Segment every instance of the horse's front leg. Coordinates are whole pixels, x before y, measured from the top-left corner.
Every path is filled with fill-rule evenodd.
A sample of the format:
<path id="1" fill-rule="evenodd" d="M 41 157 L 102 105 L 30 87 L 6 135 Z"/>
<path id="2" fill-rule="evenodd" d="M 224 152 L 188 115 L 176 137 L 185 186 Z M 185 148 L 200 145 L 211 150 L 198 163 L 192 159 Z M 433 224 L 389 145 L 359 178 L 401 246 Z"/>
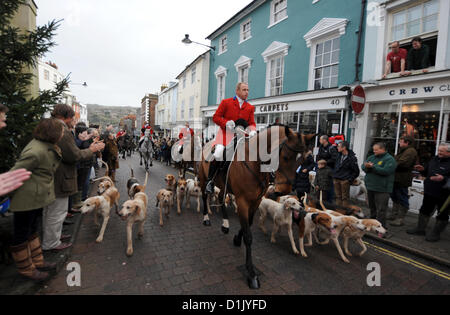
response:
<path id="1" fill-rule="evenodd" d="M 207 196 L 204 192 L 202 195 L 203 203 L 203 213 L 204 217 L 203 220 L 203 225 L 207 226 L 211 226 L 211 224 L 208 213 L 208 207 Z"/>
<path id="2" fill-rule="evenodd" d="M 251 249 L 253 239 L 251 229 L 250 231 L 250 227 L 247 223 L 243 228 L 243 234 L 244 242 L 246 246 L 246 268 L 248 272 L 248 276 L 247 277 L 248 284 L 251 289 L 259 289 L 260 287 L 260 283 L 257 275 L 256 274 L 252 260 L 252 247 Z"/>

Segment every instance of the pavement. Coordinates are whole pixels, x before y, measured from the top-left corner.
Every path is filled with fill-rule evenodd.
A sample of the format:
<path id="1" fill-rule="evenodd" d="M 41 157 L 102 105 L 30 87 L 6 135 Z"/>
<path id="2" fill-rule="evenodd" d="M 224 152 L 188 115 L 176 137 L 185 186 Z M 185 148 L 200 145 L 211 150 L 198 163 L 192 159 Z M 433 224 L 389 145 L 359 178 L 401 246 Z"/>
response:
<path id="1" fill-rule="evenodd" d="M 269 295 L 306 294 L 450 294 L 450 268 L 449 262 L 450 234 L 448 227 L 439 243 L 427 243 L 424 237 L 407 235 L 405 231 L 416 223 L 417 215 L 410 213 L 406 219 L 406 225 L 400 228 L 388 227 L 393 237 L 387 240 L 381 239 L 374 235 L 367 236 L 365 240 L 369 250 L 363 257 L 349 257 L 350 265 L 341 261 L 333 245 L 306 248 L 309 257 L 305 259 L 292 253 L 286 229 L 282 229 L 281 235 L 277 236 L 277 243 L 271 244 L 269 235 L 264 235 L 257 225 L 253 226 L 253 254 L 255 266 L 260 272 L 261 289 L 257 291 L 250 290 L 246 284 L 243 265 L 245 261 L 245 247 L 235 248 L 232 241 L 239 228 L 238 217 L 230 210 L 230 235 L 220 233 L 221 217 L 218 213 L 211 216 L 212 227 L 203 227 L 201 214 L 197 213 L 194 199 L 189 210 L 183 208 L 181 216 L 177 215 L 175 207 L 168 218 L 164 217 L 164 227 L 159 227 L 159 212 L 155 207 L 157 191 L 165 186 L 163 179 L 167 173 L 178 174 L 174 168 L 155 162 L 150 171 L 148 190 L 149 199 L 148 216 L 142 241 L 136 238 L 137 225 L 133 230 L 134 255 L 129 259 L 126 255 L 126 235 L 125 224 L 112 212 L 102 244 L 94 243 L 99 230 L 94 224 L 92 215 L 78 215 L 76 225 L 69 226 L 74 234 L 74 247 L 57 256 L 46 256 L 48 260 L 56 259 L 60 267 L 52 279 L 41 285 L 35 285 L 17 275 L 14 265 L 0 265 L 0 294 L 179 294 L 210 295 L 219 294 L 242 295 L 265 294 Z M 146 174 L 138 164 L 138 157 L 134 156 L 126 161 L 120 160 L 121 166 L 117 174 L 117 185 L 121 194 L 120 205 L 127 199 L 126 184 L 130 174 L 129 166 L 133 167 L 137 177 L 142 183 Z M 381 267 L 382 287 L 369 287 L 367 283 L 367 265 L 376 261 Z M 69 262 L 78 262 L 81 267 L 81 287 L 70 287 L 66 284 L 69 273 L 65 268 Z M 0 228 L 4 229 L 10 217 L 0 219 Z M 350 251 L 357 254 L 359 247 L 355 244 L 350 244 Z M 271 230 L 271 224 L 266 221 L 266 227 Z"/>

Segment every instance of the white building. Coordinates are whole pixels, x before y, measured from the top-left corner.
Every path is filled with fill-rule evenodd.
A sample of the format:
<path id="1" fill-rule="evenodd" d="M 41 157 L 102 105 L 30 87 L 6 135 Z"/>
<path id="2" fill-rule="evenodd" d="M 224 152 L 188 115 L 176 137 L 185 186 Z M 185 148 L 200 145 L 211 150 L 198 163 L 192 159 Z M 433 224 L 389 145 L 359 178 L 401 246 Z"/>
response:
<path id="1" fill-rule="evenodd" d="M 173 138 L 177 138 L 179 136 L 172 130 L 176 125 L 176 114 L 178 91 L 178 82 L 169 82 L 169 86 L 161 86 L 161 92 L 158 96 L 158 102 L 155 107 L 155 113 L 156 117 L 155 121 L 155 125 L 159 127 L 162 132 L 162 136 L 167 137 Z"/>
<path id="2" fill-rule="evenodd" d="M 175 132 L 178 134 L 185 125 L 186 122 L 189 122 L 191 128 L 195 130 L 204 130 L 207 124 L 207 123 L 203 118 L 201 107 L 208 105 L 209 73 L 210 59 L 210 52 L 208 51 L 197 57 L 191 64 L 187 66 L 183 72 L 178 75 L 177 80 L 179 80 L 178 93 L 178 100 L 176 114 L 177 115 Z"/>
<path id="3" fill-rule="evenodd" d="M 385 142 L 390 153 L 394 156 L 398 151 L 399 138 L 404 135 L 412 136 L 415 140 L 415 146 L 419 154 L 420 165 L 426 163 L 437 153 L 438 144 L 450 140 L 449 118 L 450 112 L 450 0 L 429 0 L 411 1 L 399 0 L 385 1 L 379 0 L 380 6 L 372 5 L 366 32 L 363 81 L 375 83 L 365 85 L 366 104 L 362 113 L 356 116 L 355 133 L 353 148 L 361 164 L 365 160 L 372 145 L 376 142 Z M 426 74 L 422 70 L 414 71 L 411 76 L 401 77 L 395 72 L 382 81 L 389 44 L 398 40 L 401 47 L 410 50 L 411 40 L 419 35 L 430 49 L 430 66 Z M 421 198 L 420 193 L 424 183 L 419 179 L 414 179 L 413 187 L 418 193 L 411 198 L 411 209 L 417 210 L 421 207 Z"/>

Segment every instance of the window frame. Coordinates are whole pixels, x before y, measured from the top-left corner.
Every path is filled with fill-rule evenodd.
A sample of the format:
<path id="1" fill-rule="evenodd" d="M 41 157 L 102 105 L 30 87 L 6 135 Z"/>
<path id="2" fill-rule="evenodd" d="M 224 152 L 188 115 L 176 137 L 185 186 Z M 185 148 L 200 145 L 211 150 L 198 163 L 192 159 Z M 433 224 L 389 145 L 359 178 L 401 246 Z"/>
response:
<path id="1" fill-rule="evenodd" d="M 191 70 L 191 84 L 194 84 L 196 80 L 196 66 L 193 66 Z"/>
<path id="2" fill-rule="evenodd" d="M 280 54 L 276 54 L 269 57 L 267 62 L 266 79 L 266 96 L 268 97 L 275 96 L 279 96 L 283 94 L 284 83 L 285 67 L 285 59 L 283 54 L 279 53 Z M 275 62 L 275 64 L 279 58 L 281 60 L 280 69 L 280 73 L 281 73 L 279 77 L 276 76 L 272 77 L 272 63 Z M 281 84 L 278 88 L 280 89 L 280 90 L 279 94 L 274 94 L 272 93 L 273 89 L 277 89 L 277 87 L 272 88 L 272 81 L 276 80 L 280 78 Z M 276 74 L 277 67 L 276 64 L 274 69 Z"/>
<path id="3" fill-rule="evenodd" d="M 333 36 L 329 36 L 329 37 L 318 40 L 311 46 L 312 58 L 312 68 L 310 68 L 310 72 L 312 72 L 312 90 L 319 90 L 338 87 L 339 79 L 339 75 L 340 55 L 341 57 L 340 50 L 340 46 L 341 48 L 340 42 L 341 36 L 339 35 L 335 35 Z M 321 44 L 324 44 L 330 41 L 331 41 L 333 45 L 333 41 L 335 40 L 338 39 L 339 41 L 339 50 L 338 61 L 333 63 L 333 62 L 330 63 L 325 66 L 322 64 L 321 66 L 317 67 L 315 61 L 316 61 L 317 53 L 317 46 Z M 338 67 L 338 72 L 337 77 L 338 81 L 336 85 L 337 86 L 331 86 L 327 88 L 324 88 L 316 89 L 315 85 L 316 79 L 316 70 L 321 69 L 323 69 L 329 67 L 333 67 L 337 65 Z M 337 50 L 333 50 L 333 47 L 332 45 L 330 53 L 332 54 L 332 53 Z M 323 75 L 322 74 L 321 79 L 323 79 Z M 330 78 L 333 77 L 330 74 Z M 321 54 L 324 55 L 325 53 Z"/>
<path id="4" fill-rule="evenodd" d="M 228 50 L 228 38 L 227 34 L 226 34 L 221 37 L 220 36 L 219 43 L 219 51 L 218 55 L 220 55 L 226 53 Z M 225 48 L 224 50 L 223 40 L 225 40 Z"/>
<path id="5" fill-rule="evenodd" d="M 269 28 L 287 19 L 288 17 L 288 11 L 287 13 L 288 7 L 288 0 L 273 0 L 271 4 L 270 17 L 270 23 L 268 27 Z M 286 4 L 284 8 L 276 12 L 275 13 L 275 8 L 278 3 L 282 1 L 286 1 Z M 275 18 L 276 14 L 278 14 L 283 11 L 284 10 L 285 10 L 286 14 L 284 17 L 276 21 Z"/>
<path id="6" fill-rule="evenodd" d="M 241 23 L 240 28 L 240 40 L 239 44 L 243 43 L 243 42 L 247 41 L 252 38 L 252 19 L 250 18 Z M 248 31 L 245 31 L 244 30 L 245 25 L 246 25 L 249 24 L 250 26 Z M 249 33 L 247 38 L 244 39 L 244 34 L 247 32 Z"/>

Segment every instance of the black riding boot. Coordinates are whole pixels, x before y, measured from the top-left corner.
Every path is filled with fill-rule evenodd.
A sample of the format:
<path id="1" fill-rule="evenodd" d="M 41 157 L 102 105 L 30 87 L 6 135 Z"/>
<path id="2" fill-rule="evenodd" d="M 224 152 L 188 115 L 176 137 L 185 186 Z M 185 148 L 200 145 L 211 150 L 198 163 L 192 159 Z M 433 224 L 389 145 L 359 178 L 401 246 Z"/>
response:
<path id="1" fill-rule="evenodd" d="M 223 162 L 222 162 L 214 160 L 210 162 L 210 164 L 207 182 L 208 180 L 208 182 L 205 190 L 206 194 L 212 194 L 214 191 L 214 180 L 217 173 L 220 168 L 220 167 Z"/>

